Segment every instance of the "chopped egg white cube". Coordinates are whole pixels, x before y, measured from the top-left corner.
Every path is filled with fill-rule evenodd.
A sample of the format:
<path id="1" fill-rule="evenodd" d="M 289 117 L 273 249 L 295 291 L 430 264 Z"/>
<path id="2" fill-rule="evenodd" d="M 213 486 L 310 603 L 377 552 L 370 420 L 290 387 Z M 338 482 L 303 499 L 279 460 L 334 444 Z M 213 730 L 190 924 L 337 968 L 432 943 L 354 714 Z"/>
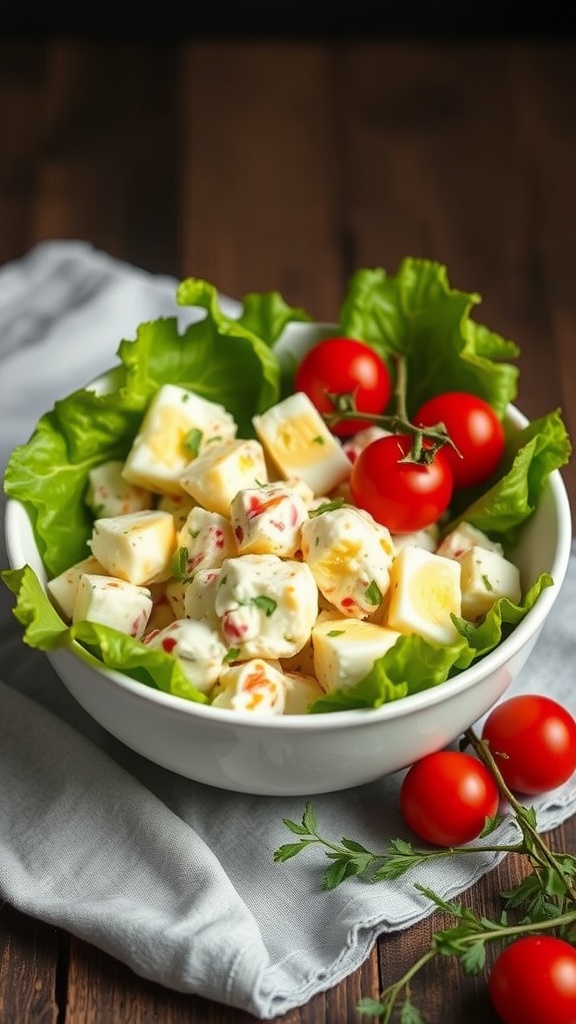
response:
<path id="1" fill-rule="evenodd" d="M 391 432 L 376 424 L 373 424 L 359 431 L 351 437 L 344 440 L 343 445 L 343 449 L 352 463 L 354 463 L 362 451 L 372 442 L 386 436 L 389 436 Z"/>
<path id="2" fill-rule="evenodd" d="M 283 480 L 281 482 L 284 486 L 290 490 L 290 493 L 296 493 L 303 501 L 309 509 L 317 499 L 311 487 L 301 478 L 294 477 Z"/>
<path id="3" fill-rule="evenodd" d="M 315 675 L 324 691 L 328 692 L 340 688 L 354 685 L 368 674 L 376 660 L 392 647 L 401 634 L 397 631 L 358 619 L 322 620 L 312 629 L 312 639 L 314 654 Z"/>
<path id="4" fill-rule="evenodd" d="M 262 445 L 254 439 L 233 439 L 211 447 L 191 463 L 181 477 L 181 484 L 184 490 L 206 509 L 227 517 L 229 514 L 230 504 L 237 492 L 243 488 L 256 487 L 268 482 L 268 474 Z"/>
<path id="5" fill-rule="evenodd" d="M 350 505 L 354 504 L 351 494 L 350 484 L 349 480 L 343 481 L 330 492 L 330 502 L 336 500 Z"/>
<path id="6" fill-rule="evenodd" d="M 146 645 L 153 649 L 160 649 L 177 658 L 187 679 L 194 688 L 203 693 L 208 693 L 216 683 L 225 663 L 227 649 L 217 631 L 205 621 L 193 621 L 189 619 L 181 619 L 175 621 L 160 631 L 151 633 L 146 636 Z M 182 692 L 181 696 L 188 695 Z"/>
<path id="7" fill-rule="evenodd" d="M 185 597 L 187 586 L 185 581 L 175 578 L 170 578 L 165 585 L 165 593 L 166 599 L 172 611 L 172 620 L 186 617 L 185 606 Z M 203 617 L 199 614 L 198 618 Z"/>
<path id="8" fill-rule="evenodd" d="M 282 669 L 285 673 L 294 673 L 310 675 L 314 675 L 314 661 L 311 635 L 300 651 L 288 658 L 280 658 L 279 662 Z"/>
<path id="9" fill-rule="evenodd" d="M 169 625 L 179 616 L 175 613 L 167 593 L 167 583 L 151 584 L 148 589 L 150 590 L 153 604 L 151 613 L 146 628 L 146 635 L 153 630 L 159 630 Z"/>
<path id="10" fill-rule="evenodd" d="M 442 539 L 437 548 L 437 553 L 446 557 L 459 559 L 474 546 L 484 548 L 503 555 L 503 549 L 500 543 L 491 541 L 485 533 L 466 521 L 462 521 Z"/>
<path id="11" fill-rule="evenodd" d="M 262 658 L 254 658 L 242 663 L 231 666 L 222 672 L 211 705 L 235 711 L 247 711 L 262 715 L 280 715 L 284 713 L 286 692 L 284 674 L 274 665 Z"/>
<path id="12" fill-rule="evenodd" d="M 153 605 L 151 594 L 147 588 L 129 583 L 124 580 L 106 575 L 83 573 L 79 580 L 72 617 L 74 623 L 89 621 L 110 627 L 139 639 L 144 635 Z"/>
<path id="13" fill-rule="evenodd" d="M 291 488 L 281 483 L 273 483 L 257 488 L 249 488 L 240 490 L 233 499 L 230 506 L 231 525 L 239 554 L 275 554 L 282 557 L 292 558 L 301 546 L 301 526 L 308 518 L 308 509 L 302 497 Z"/>
<path id="14" fill-rule="evenodd" d="M 103 565 L 92 555 L 89 555 L 47 582 L 47 589 L 58 610 L 66 620 L 71 621 L 79 583 L 81 576 L 85 574 L 106 575 Z"/>
<path id="15" fill-rule="evenodd" d="M 302 649 L 290 658 L 280 658 L 280 664 L 283 671 L 287 674 L 309 675 L 314 677 L 315 673 L 313 639 L 312 641 L 313 629 L 310 637 Z M 346 616 L 330 605 L 328 610 L 322 609 L 322 596 L 319 592 L 319 611 L 315 625 L 325 621 L 341 620 L 348 621 Z"/>
<path id="16" fill-rule="evenodd" d="M 160 387 L 150 402 L 125 463 L 124 476 L 126 480 L 158 493 L 177 494 L 181 493 L 180 477 L 187 465 L 210 446 L 235 436 L 237 428 L 234 419 L 223 406 L 205 399 L 185 388 L 166 383 Z"/>
<path id="17" fill-rule="evenodd" d="M 110 460 L 90 470 L 88 485 L 84 500 L 96 518 L 109 517 L 152 508 L 153 504 L 153 496 L 151 491 L 127 481 L 123 475 L 124 462 L 120 460 Z"/>
<path id="18" fill-rule="evenodd" d="M 410 544 L 415 546 L 422 547 L 429 551 L 438 553 L 439 535 L 439 526 L 435 523 L 430 526 L 412 533 L 392 534 L 392 538 L 396 552 L 405 544 Z"/>
<path id="19" fill-rule="evenodd" d="M 174 495 L 159 495 L 156 506 L 159 510 L 166 511 L 173 515 L 175 530 L 178 533 L 184 524 L 190 511 L 196 504 L 193 498 L 182 490 L 180 494 Z"/>
<path id="20" fill-rule="evenodd" d="M 311 704 L 323 695 L 324 691 L 313 674 L 308 674 L 300 672 L 284 672 L 285 703 L 284 714 L 306 714 Z"/>
<path id="21" fill-rule="evenodd" d="M 274 554 L 240 556 L 226 560 L 220 570 L 215 603 L 215 612 L 219 619 L 222 635 L 227 645 L 237 651 L 237 660 L 245 660 L 254 657 L 269 659 L 285 658 L 296 654 L 308 640 L 318 613 L 318 592 L 310 567 L 303 562 L 281 559 Z"/>
<path id="22" fill-rule="evenodd" d="M 348 477 L 351 470 L 351 463 L 339 442 L 329 430 L 322 417 L 308 397 L 302 392 L 296 392 L 252 419 L 254 428 L 270 460 L 284 478 L 297 477 L 305 481 L 316 495 L 331 490 Z"/>
<path id="23" fill-rule="evenodd" d="M 205 619 L 215 626 L 219 626 L 219 619 L 215 609 L 215 603 L 221 569 L 200 569 L 194 575 L 191 580 L 183 585 L 183 591 L 184 613 L 186 617 L 193 619 Z M 169 589 L 173 585 L 169 583 Z"/>
<path id="24" fill-rule="evenodd" d="M 474 546 L 458 559 L 461 567 L 462 617 L 473 620 L 483 617 L 499 598 L 507 598 L 517 605 L 521 599 L 520 573 L 517 567 L 497 552 L 478 546 Z"/>
<path id="25" fill-rule="evenodd" d="M 377 611 L 388 589 L 390 578 L 390 569 L 394 555 L 394 547 L 388 529 L 375 521 L 368 513 L 354 507 L 345 505 L 319 514 L 307 520 L 302 527 L 302 553 L 313 574 L 319 589 L 325 598 L 341 612 L 352 617 L 367 618 Z"/>
<path id="26" fill-rule="evenodd" d="M 171 562 L 175 548 L 174 520 L 170 513 L 158 510 L 147 510 L 120 516 L 97 519 L 94 523 L 90 545 L 93 554 L 100 562 L 108 573 L 135 584 L 143 585 L 169 579 L 171 575 Z"/>
<path id="27" fill-rule="evenodd" d="M 461 616 L 460 563 L 456 560 L 447 558 L 417 546 L 404 545 L 397 553 L 390 570 L 390 586 L 384 608 L 383 623 L 392 629 L 402 633 L 416 633 L 431 641 L 448 644 L 456 640 L 459 635 L 450 615 Z"/>
<path id="28" fill-rule="evenodd" d="M 185 523 L 177 535 L 177 549 L 175 559 L 177 563 L 179 575 L 186 578 L 191 577 L 201 568 L 218 568 L 226 558 L 238 554 L 231 521 L 218 513 L 208 511 L 200 506 L 195 506 L 190 510 Z"/>

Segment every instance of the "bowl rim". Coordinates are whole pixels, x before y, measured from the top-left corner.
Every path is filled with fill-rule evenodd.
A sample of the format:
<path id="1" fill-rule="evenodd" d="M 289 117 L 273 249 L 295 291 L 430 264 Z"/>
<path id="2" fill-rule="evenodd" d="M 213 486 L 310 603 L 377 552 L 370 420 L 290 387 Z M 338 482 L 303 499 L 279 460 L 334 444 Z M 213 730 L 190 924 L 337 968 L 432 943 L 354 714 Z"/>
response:
<path id="1" fill-rule="evenodd" d="M 533 607 L 505 640 L 480 660 L 449 680 L 420 692 L 384 704 L 376 708 L 352 709 L 314 714 L 292 714 L 257 717 L 253 713 L 219 708 L 186 699 L 146 685 L 125 675 L 121 671 L 108 668 L 91 659 L 76 641 L 70 648 L 47 653 L 49 659 L 60 654 L 69 653 L 87 666 L 92 667 L 110 682 L 126 691 L 134 698 L 195 719 L 250 728 L 256 731 L 321 732 L 344 729 L 370 721 L 374 723 L 404 717 L 443 702 L 444 697 L 455 695 L 472 687 L 489 674 L 498 670 L 539 632 L 557 598 L 567 571 L 572 543 L 571 509 L 566 488 L 560 470 L 552 470 L 547 482 L 557 514 L 558 536 L 553 562 L 549 570 L 554 582 L 541 593 Z M 14 568 L 22 567 L 26 561 L 20 538 L 21 517 L 26 515 L 32 531 L 30 518 L 24 505 L 15 498 L 6 500 L 4 531 L 9 563 Z M 514 425 L 525 426 L 529 421 L 512 403 L 507 410 L 507 416 Z"/>

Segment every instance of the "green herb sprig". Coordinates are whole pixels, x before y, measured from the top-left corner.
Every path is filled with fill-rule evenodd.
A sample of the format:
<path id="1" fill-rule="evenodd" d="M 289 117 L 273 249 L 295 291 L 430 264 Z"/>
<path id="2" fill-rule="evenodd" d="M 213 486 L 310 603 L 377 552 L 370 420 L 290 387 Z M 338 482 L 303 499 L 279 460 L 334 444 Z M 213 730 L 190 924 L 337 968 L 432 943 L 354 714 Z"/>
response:
<path id="1" fill-rule="evenodd" d="M 426 964 L 439 955 L 456 956 L 466 974 L 476 974 L 485 966 L 486 948 L 491 941 L 505 943 L 523 935 L 548 932 L 576 945 L 576 856 L 552 851 L 538 831 L 535 809 L 521 804 L 504 781 L 487 743 L 469 729 L 463 738 L 462 747 L 471 746 L 492 773 L 502 796 L 509 806 L 518 834 L 517 842 L 504 844 L 485 842 L 503 820 L 500 816 L 487 819 L 478 843 L 456 847 L 421 850 L 402 838 L 391 839 L 381 851 L 372 851 L 353 839 L 332 840 L 322 834 L 311 802 L 306 803 L 301 822 L 283 819 L 285 825 L 297 840 L 280 846 L 274 853 L 274 862 L 285 862 L 313 847 L 320 847 L 332 864 L 322 875 L 321 890 L 329 892 L 346 880 L 354 877 L 370 884 L 398 878 L 424 862 L 481 852 L 514 853 L 526 858 L 530 870 L 518 885 L 502 894 L 502 913 L 496 920 L 474 912 L 460 902 L 445 900 L 428 887 L 415 883 L 415 888 L 453 919 L 454 923 L 434 933 L 429 947 L 396 982 L 386 988 L 377 999 L 364 997 L 357 1005 L 358 1012 L 390 1024 L 396 1008 L 400 1024 L 426 1024 L 424 1016 L 411 1000 L 410 982 Z"/>

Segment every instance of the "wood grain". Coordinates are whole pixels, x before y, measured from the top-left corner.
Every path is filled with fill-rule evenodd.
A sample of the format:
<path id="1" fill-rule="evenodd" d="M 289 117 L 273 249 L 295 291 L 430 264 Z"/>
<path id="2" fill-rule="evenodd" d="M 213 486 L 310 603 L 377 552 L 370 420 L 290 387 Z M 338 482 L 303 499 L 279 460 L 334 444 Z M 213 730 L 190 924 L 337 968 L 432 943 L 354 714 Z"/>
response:
<path id="1" fill-rule="evenodd" d="M 348 275 L 359 266 L 383 266 L 392 272 L 407 253 L 436 259 L 447 264 L 453 286 L 482 295 L 475 316 L 522 347 L 519 405 L 532 418 L 561 405 L 569 429 L 576 436 L 576 205 L 573 198 L 576 175 L 576 44 L 572 41 L 464 41 L 306 39 L 171 39 L 121 40 L 64 36 L 0 41 L 0 264 L 19 257 L 42 238 L 80 238 L 153 272 L 205 277 L 236 298 L 252 290 L 276 289 L 320 319 L 336 318 Z M 248 1024 L 256 1019 L 233 1008 L 173 992 L 136 977 L 128 968 L 80 941 L 4 906 L 0 908 L 0 1022 L 7 1024 Z M 354 1008 L 360 996 L 375 996 L 423 951 L 442 919 L 436 914 L 421 925 L 382 939 L 359 972 L 282 1019 L 283 1024 L 340 1024 L 360 1019 Z M 413 996 L 431 1024 L 494 1024 L 483 974 L 466 978 L 457 964 L 445 959 L 432 964 L 413 983 Z M 463 896 L 478 910 L 496 914 L 499 891 L 517 880 L 523 866 L 510 858 Z M 557 849 L 575 849 L 576 823 L 572 820 L 552 834 Z M 572 462 L 564 472 L 573 507 L 576 500 L 576 474 Z"/>

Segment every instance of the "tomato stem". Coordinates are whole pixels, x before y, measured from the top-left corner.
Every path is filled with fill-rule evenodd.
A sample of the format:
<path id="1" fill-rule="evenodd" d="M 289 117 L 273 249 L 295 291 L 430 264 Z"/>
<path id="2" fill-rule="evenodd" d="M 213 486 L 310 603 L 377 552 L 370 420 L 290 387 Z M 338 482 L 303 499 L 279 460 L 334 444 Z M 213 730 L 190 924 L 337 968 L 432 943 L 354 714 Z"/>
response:
<path id="1" fill-rule="evenodd" d="M 500 792 L 513 810 L 518 826 L 528 843 L 529 848 L 527 852 L 536 871 L 540 868 L 551 869 L 559 879 L 564 892 L 574 901 L 576 901 L 576 890 L 567 874 L 562 869 L 562 865 L 542 838 L 537 829 L 533 827 L 525 812 L 524 808 L 507 785 L 504 779 L 487 741 L 478 737 L 471 727 L 465 733 L 465 738 L 474 749 L 479 757 L 486 765 L 492 774 Z"/>
<path id="2" fill-rule="evenodd" d="M 411 450 L 400 461 L 418 463 L 425 466 L 432 462 L 436 454 L 443 446 L 448 445 L 461 457 L 461 453 L 451 438 L 443 423 L 439 423 L 434 426 L 423 427 L 414 425 L 409 419 L 406 406 L 406 395 L 407 373 L 405 356 L 396 356 L 396 382 L 395 393 L 396 411 L 389 414 L 366 413 L 357 410 L 354 392 L 331 393 L 327 391 L 323 392 L 335 409 L 322 415 L 329 429 L 341 422 L 348 420 L 359 420 L 379 426 L 393 434 L 401 434 L 412 438 Z"/>
<path id="3" fill-rule="evenodd" d="M 386 1024 L 391 1020 L 394 1007 L 402 991 L 407 991 L 411 980 L 429 962 L 437 956 L 446 952 L 443 946 L 443 940 L 449 937 L 451 950 L 462 954 L 467 947 L 529 935 L 533 933 L 539 934 L 545 931 L 572 924 L 576 921 L 576 911 L 573 910 L 555 918 L 516 924 L 508 926 L 502 925 L 482 932 L 475 929 L 466 934 L 457 935 L 457 928 L 453 931 L 438 932 L 433 936 L 430 948 L 417 959 L 398 980 L 386 988 L 379 996 L 383 1009 L 381 1019 Z"/>

